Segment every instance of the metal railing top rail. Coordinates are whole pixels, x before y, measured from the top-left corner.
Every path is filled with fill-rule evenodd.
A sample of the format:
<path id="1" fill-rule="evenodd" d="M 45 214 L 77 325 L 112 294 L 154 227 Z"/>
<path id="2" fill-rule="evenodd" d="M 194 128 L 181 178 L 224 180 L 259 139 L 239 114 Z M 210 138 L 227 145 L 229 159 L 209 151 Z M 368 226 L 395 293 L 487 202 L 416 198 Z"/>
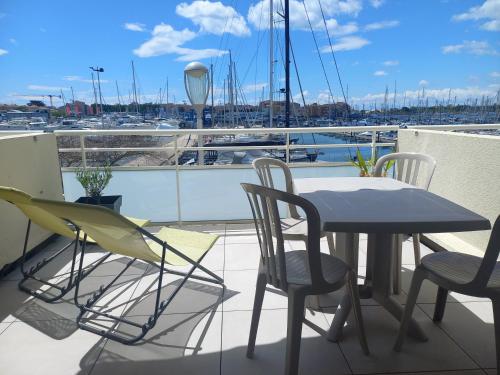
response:
<path id="1" fill-rule="evenodd" d="M 276 134 L 319 133 L 369 132 L 374 131 L 396 131 L 401 128 L 396 125 L 378 125 L 374 126 L 348 126 L 326 127 L 275 128 L 221 128 L 199 129 L 164 129 L 160 130 L 152 129 L 94 129 L 72 130 L 54 130 L 55 136 L 72 136 L 113 135 L 163 136 L 188 135 L 192 134 L 207 135 L 227 135 L 250 134 Z M 408 127 L 408 129 L 442 130 L 446 131 L 455 130 L 459 131 L 470 130 L 500 130 L 500 124 L 465 124 L 463 125 L 417 125 Z"/>
<path id="2" fill-rule="evenodd" d="M 169 164 L 157 166 L 146 164 L 142 166 L 128 165 L 119 166 L 115 164 L 112 168 L 118 170 L 157 169 L 193 169 L 194 165 L 183 166 L 178 162 L 182 152 L 199 152 L 199 168 L 229 168 L 228 166 L 219 164 L 207 165 L 201 163 L 204 151 L 237 151 L 266 150 L 285 151 L 284 159 L 288 164 L 291 160 L 290 155 L 293 150 L 304 149 L 365 148 L 371 148 L 371 155 L 374 156 L 378 147 L 389 147 L 397 145 L 395 140 L 377 137 L 379 132 L 398 131 L 400 126 L 390 125 L 376 126 L 315 127 L 293 128 L 235 128 L 213 129 L 172 129 L 166 130 L 144 129 L 97 129 L 75 130 L 58 130 L 54 132 L 57 137 L 66 137 L 75 136 L 80 138 L 80 145 L 75 147 L 58 147 L 61 154 L 80 153 L 82 166 L 93 168 L 87 164 L 87 154 L 92 153 L 115 152 L 143 152 L 148 153 L 173 152 L 174 158 Z M 240 134 L 286 134 L 285 144 L 263 145 L 236 145 L 198 146 L 197 142 L 179 146 L 178 141 L 184 136 L 193 136 L 197 138 L 206 136 L 237 135 Z M 88 136 L 171 136 L 174 141 L 164 145 L 140 146 L 94 147 L 85 145 L 85 141 Z M 357 133 L 367 133 L 369 134 L 354 136 L 354 142 L 337 143 L 293 144 L 289 134 L 308 134 L 306 133 L 341 134 L 347 137 Z M 412 126 L 407 129 L 415 130 L 453 130 L 457 131 L 492 130 L 500 130 L 500 124 L 467 124 L 463 125 L 426 125 Z M 329 161 L 323 160 L 317 163 L 293 161 L 294 166 L 304 165 L 315 166 L 335 166 L 350 165 L 349 160 L 339 161 Z M 73 166 L 62 167 L 62 171 L 71 171 L 77 168 Z M 359 142 L 357 137 L 366 142 Z M 235 168 L 235 163 L 229 165 Z M 244 165 L 243 167 L 251 167 L 251 165 Z"/>

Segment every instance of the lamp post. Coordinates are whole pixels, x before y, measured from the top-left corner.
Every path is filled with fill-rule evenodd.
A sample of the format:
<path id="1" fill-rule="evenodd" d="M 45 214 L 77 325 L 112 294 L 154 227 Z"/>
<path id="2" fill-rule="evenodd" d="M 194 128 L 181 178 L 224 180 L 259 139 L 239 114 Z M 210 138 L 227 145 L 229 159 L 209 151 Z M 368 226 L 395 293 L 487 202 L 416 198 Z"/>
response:
<path id="1" fill-rule="evenodd" d="M 207 68 L 201 62 L 192 62 L 186 66 L 184 70 L 184 82 L 187 95 L 196 112 L 197 120 L 197 129 L 203 129 L 203 112 L 209 93 L 210 83 L 210 79 Z M 199 152 L 198 162 L 199 166 L 204 164 L 204 151 L 200 150 Z M 203 136 L 198 134 L 198 147 L 203 146 Z"/>
<path id="2" fill-rule="evenodd" d="M 97 66 L 98 67 L 89 67 L 90 70 L 94 72 L 97 72 L 98 88 L 99 94 L 100 108 L 102 125 L 104 128 L 103 118 L 103 114 L 102 95 L 100 83 L 100 77 L 99 73 L 105 72 L 104 71 L 104 69 Z M 97 107 L 97 101 L 96 103 L 96 109 Z"/>

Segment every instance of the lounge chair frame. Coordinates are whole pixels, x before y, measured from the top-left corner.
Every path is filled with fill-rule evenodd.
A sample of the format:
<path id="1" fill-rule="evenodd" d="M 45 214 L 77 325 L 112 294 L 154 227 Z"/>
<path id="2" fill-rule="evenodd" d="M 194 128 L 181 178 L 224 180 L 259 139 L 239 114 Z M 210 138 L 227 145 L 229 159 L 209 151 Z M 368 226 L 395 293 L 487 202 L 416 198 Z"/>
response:
<path id="1" fill-rule="evenodd" d="M 50 303 L 56 302 L 66 295 L 76 284 L 75 275 L 76 258 L 80 241 L 78 236 L 72 241 L 48 257 L 44 258 L 39 262 L 28 270 L 26 270 L 26 261 L 28 241 L 31 228 L 31 220 L 28 219 L 27 229 L 24 241 L 23 250 L 20 267 L 23 277 L 18 284 L 19 289 L 45 302 Z M 41 278 L 36 276 L 36 273 L 72 246 L 73 246 L 73 252 L 70 272 L 68 282 L 63 286 L 57 285 L 56 283 L 50 282 Z M 58 290 L 58 293 L 51 297 L 47 296 L 45 292 L 38 289 L 32 289 L 24 284 L 29 280 L 34 280 L 42 284 Z M 80 279 L 83 279 L 108 258 L 111 254 L 107 254 L 95 262 L 80 275 Z"/>
<path id="2" fill-rule="evenodd" d="M 156 293 L 155 304 L 153 312 L 144 324 L 139 324 L 128 319 L 96 310 L 92 307 L 138 258 L 132 258 L 118 274 L 107 284 L 101 286 L 97 292 L 83 304 L 78 299 L 78 294 L 83 268 L 83 261 L 85 253 L 87 235 L 84 233 L 81 251 L 81 255 L 77 273 L 74 300 L 75 305 L 79 307 L 80 311 L 76 321 L 79 328 L 121 343 L 128 345 L 132 345 L 138 343 L 155 325 L 159 317 L 169 305 L 188 279 L 190 278 L 221 285 L 224 289 L 223 279 L 218 276 L 200 264 L 208 251 L 196 261 L 193 260 L 157 237 L 142 228 L 137 226 L 135 229 L 143 235 L 154 241 L 162 246 L 162 253 L 160 265 L 154 262 L 146 262 L 160 269 Z M 165 266 L 165 261 L 167 250 L 182 258 L 193 266 L 186 272 L 181 272 L 168 269 Z M 182 276 L 185 276 L 170 295 L 160 302 L 164 273 L 169 273 Z M 96 316 L 103 316 L 117 323 L 113 328 L 101 329 L 96 328 L 84 321 L 84 314 L 90 313 Z M 120 323 L 128 324 L 141 330 L 140 334 L 130 337 L 112 331 Z M 195 275 L 192 273 L 198 268 L 211 277 L 206 277 Z M 78 239 L 81 230 L 78 226 L 68 221 L 76 227 Z"/>

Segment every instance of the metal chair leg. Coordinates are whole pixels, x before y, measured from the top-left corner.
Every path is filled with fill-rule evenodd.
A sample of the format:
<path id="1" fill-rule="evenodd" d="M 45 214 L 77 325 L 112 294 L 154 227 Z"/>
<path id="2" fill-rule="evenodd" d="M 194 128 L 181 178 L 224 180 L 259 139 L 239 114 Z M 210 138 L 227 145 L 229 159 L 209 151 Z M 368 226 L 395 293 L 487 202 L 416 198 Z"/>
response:
<path id="1" fill-rule="evenodd" d="M 293 289 L 289 289 L 288 294 L 288 310 L 287 333 L 287 337 L 285 371 L 285 375 L 294 375 L 298 374 L 298 370 L 300 354 L 301 334 L 304 315 L 305 295 L 298 291 Z"/>
<path id="2" fill-rule="evenodd" d="M 416 233 L 418 234 L 412 234 L 413 246 L 414 249 L 415 265 L 416 266 L 420 265 L 421 260 L 420 241 L 420 234 Z"/>
<path id="3" fill-rule="evenodd" d="M 357 282 L 357 277 L 356 273 L 351 271 L 348 276 L 348 283 L 347 281 L 350 297 L 351 295 L 351 303 L 353 310 L 357 326 L 358 333 L 358 337 L 362 348 L 365 355 L 369 355 L 369 351 L 366 334 L 363 321 L 358 289 Z"/>
<path id="4" fill-rule="evenodd" d="M 252 359 L 254 351 L 256 338 L 262 306 L 263 301 L 265 292 L 265 288 L 267 283 L 266 274 L 262 272 L 258 273 L 257 281 L 252 317 L 248 343 L 246 356 Z"/>
<path id="5" fill-rule="evenodd" d="M 441 287 L 438 288 L 437 296 L 433 318 L 433 322 L 438 322 L 442 321 L 446 305 L 448 290 L 445 289 Z"/>
<path id="6" fill-rule="evenodd" d="M 394 350 L 398 352 L 400 351 L 410 323 L 412 315 L 420 289 L 422 283 L 424 279 L 424 272 L 419 268 L 417 268 L 414 273 L 410 289 L 402 319 L 400 328 L 396 342 L 394 346 Z"/>

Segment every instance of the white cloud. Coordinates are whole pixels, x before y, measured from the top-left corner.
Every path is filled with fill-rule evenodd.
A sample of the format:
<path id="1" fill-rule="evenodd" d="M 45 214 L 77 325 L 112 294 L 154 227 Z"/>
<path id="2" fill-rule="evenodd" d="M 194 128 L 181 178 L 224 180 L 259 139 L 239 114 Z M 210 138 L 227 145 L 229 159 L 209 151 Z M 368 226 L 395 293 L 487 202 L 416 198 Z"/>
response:
<path id="1" fill-rule="evenodd" d="M 259 83 L 245 85 L 243 88 L 243 91 L 247 93 L 252 93 L 257 91 L 258 92 L 262 91 L 263 88 L 267 87 L 268 84 L 264 82 Z"/>
<path id="2" fill-rule="evenodd" d="M 480 25 L 482 29 L 490 31 L 500 31 L 500 0 L 486 0 L 483 4 L 479 6 L 471 7 L 467 12 L 455 15 L 451 18 L 455 21 L 476 20 L 491 20 Z"/>
<path id="3" fill-rule="evenodd" d="M 451 88 L 451 98 L 457 97 L 457 102 L 462 102 L 469 98 L 493 97 L 497 96 L 495 87 L 482 88 L 475 86 L 470 87 L 458 88 Z M 425 96 L 431 102 L 435 100 L 448 100 L 450 93 L 450 88 L 444 88 L 440 89 L 425 89 Z M 349 99 L 355 103 L 367 103 L 384 100 L 385 93 L 370 93 L 363 96 L 355 96 Z M 397 99 L 401 105 L 403 96 L 406 96 L 406 104 L 408 105 L 409 101 L 418 99 L 422 94 L 422 90 L 407 90 L 398 94 Z"/>
<path id="4" fill-rule="evenodd" d="M 145 26 L 144 24 L 140 23 L 126 23 L 122 26 L 127 30 L 138 32 L 144 32 L 146 31 Z"/>
<path id="5" fill-rule="evenodd" d="M 341 38 L 333 45 L 333 49 L 335 52 L 340 51 L 346 51 L 359 49 L 371 43 L 369 41 L 361 37 L 355 36 L 347 36 Z M 328 45 L 321 48 L 321 53 L 330 53 L 331 51 L 330 46 Z"/>
<path id="6" fill-rule="evenodd" d="M 383 64 L 385 66 L 397 66 L 399 65 L 399 61 L 397 60 L 386 60 L 388 61 L 384 61 Z"/>
<path id="7" fill-rule="evenodd" d="M 132 50 L 134 54 L 140 57 L 147 57 L 158 56 L 166 54 L 175 54 L 180 56 L 176 59 L 179 61 L 185 61 L 202 59 L 224 55 L 228 52 L 226 51 L 215 49 L 193 49 L 182 47 L 183 44 L 195 38 L 198 34 L 188 29 L 184 29 L 180 31 L 173 29 L 173 27 L 164 23 L 155 26 L 152 32 L 152 38 L 144 43 L 136 49 Z"/>
<path id="8" fill-rule="evenodd" d="M 481 25 L 481 29 L 487 30 L 490 31 L 500 31 L 500 20 L 496 19 L 498 20 L 492 20 L 485 23 Z"/>
<path id="9" fill-rule="evenodd" d="M 217 49 L 199 49 L 179 48 L 178 53 L 181 55 L 175 60 L 180 61 L 186 61 L 201 60 L 213 57 L 218 57 L 228 53 L 228 51 L 221 50 Z"/>
<path id="10" fill-rule="evenodd" d="M 487 41 L 474 41 L 476 40 L 468 41 L 467 40 L 460 44 L 443 46 L 441 51 L 445 54 L 460 53 L 465 53 L 477 55 L 496 55 L 499 53 L 495 49 L 491 47 Z"/>
<path id="11" fill-rule="evenodd" d="M 28 90 L 41 91 L 53 91 L 68 90 L 68 88 L 66 87 L 51 86 L 39 85 L 28 85 L 27 88 Z"/>
<path id="12" fill-rule="evenodd" d="M 316 99 L 315 102 L 319 104 L 325 104 L 332 103 L 332 101 L 335 101 L 330 94 L 331 93 L 327 90 L 320 90 L 318 94 Z"/>
<path id="13" fill-rule="evenodd" d="M 385 0 L 370 0 L 370 4 L 375 8 L 379 8 L 381 6 L 385 3 Z"/>
<path id="14" fill-rule="evenodd" d="M 17 40 L 14 38 L 9 38 L 9 42 L 12 44 L 17 45 Z"/>
<path id="15" fill-rule="evenodd" d="M 8 51 L 4 49 L 0 49 L 0 56 L 8 54 Z"/>
<path id="16" fill-rule="evenodd" d="M 365 31 L 371 31 L 396 27 L 401 23 L 397 20 L 389 20 L 387 21 L 383 21 L 367 24 L 364 28 Z"/>
<path id="17" fill-rule="evenodd" d="M 350 22 L 346 24 L 343 25 L 339 24 L 337 20 L 333 18 L 329 18 L 331 19 L 326 20 L 327 27 L 329 32 L 331 36 L 338 36 L 351 34 L 357 32 L 359 29 L 356 23 L 354 22 Z M 323 28 L 322 28 L 324 31 L 324 24 L 322 24 Z"/>
<path id="18" fill-rule="evenodd" d="M 375 71 L 373 75 L 376 76 L 385 76 L 389 74 L 383 70 L 378 70 L 376 71 Z"/>
<path id="19" fill-rule="evenodd" d="M 181 16 L 190 19 L 194 24 L 199 26 L 201 31 L 217 35 L 221 35 L 227 33 L 237 36 L 248 36 L 251 34 L 244 17 L 237 12 L 233 7 L 224 5 L 220 2 L 212 2 L 205 0 L 198 0 L 189 4 L 185 3 L 181 3 L 176 6 L 176 13 Z"/>
<path id="20" fill-rule="evenodd" d="M 425 87 L 429 85 L 429 81 L 425 80 L 420 80 L 419 82 L 419 86 L 423 86 Z"/>
<path id="21" fill-rule="evenodd" d="M 334 16 L 341 15 L 347 15 L 356 16 L 362 10 L 362 4 L 361 0 L 322 0 L 321 4 L 324 12 L 327 26 L 331 35 L 337 36 L 350 34 L 358 31 L 357 23 L 351 22 L 344 25 L 339 24 L 337 20 Z M 307 15 L 302 1 L 294 0 L 290 0 L 290 25 L 292 29 L 301 30 L 309 30 L 308 15 L 314 30 L 324 30 L 324 25 L 320 7 L 317 0 L 304 0 L 307 10 Z M 270 6 L 269 0 L 262 0 L 250 6 L 247 15 L 248 22 L 258 29 L 268 29 L 269 6 Z M 280 1 L 274 1 L 274 12 L 282 12 Z M 283 22 L 275 24 L 280 28 L 284 27 Z M 279 15 L 275 14 L 275 19 L 280 19 Z"/>
<path id="22" fill-rule="evenodd" d="M 83 77 L 75 75 L 68 75 L 70 76 L 65 76 L 64 75 L 63 80 L 68 81 L 74 81 L 79 82 L 90 83 L 93 81 L 90 79 L 84 79 Z M 100 79 L 100 82 L 103 83 L 108 83 L 109 81 L 105 79 Z"/>
<path id="23" fill-rule="evenodd" d="M 304 96 L 304 99 L 306 99 L 306 104 L 307 102 L 307 98 L 309 95 L 309 91 L 307 90 L 303 90 L 302 94 L 300 92 L 294 95 L 293 97 L 293 101 L 298 103 L 303 104 L 302 99 L 302 95 Z"/>
<path id="24" fill-rule="evenodd" d="M 500 78 L 500 72 L 494 71 L 495 72 L 491 72 L 490 75 L 492 78 Z"/>

